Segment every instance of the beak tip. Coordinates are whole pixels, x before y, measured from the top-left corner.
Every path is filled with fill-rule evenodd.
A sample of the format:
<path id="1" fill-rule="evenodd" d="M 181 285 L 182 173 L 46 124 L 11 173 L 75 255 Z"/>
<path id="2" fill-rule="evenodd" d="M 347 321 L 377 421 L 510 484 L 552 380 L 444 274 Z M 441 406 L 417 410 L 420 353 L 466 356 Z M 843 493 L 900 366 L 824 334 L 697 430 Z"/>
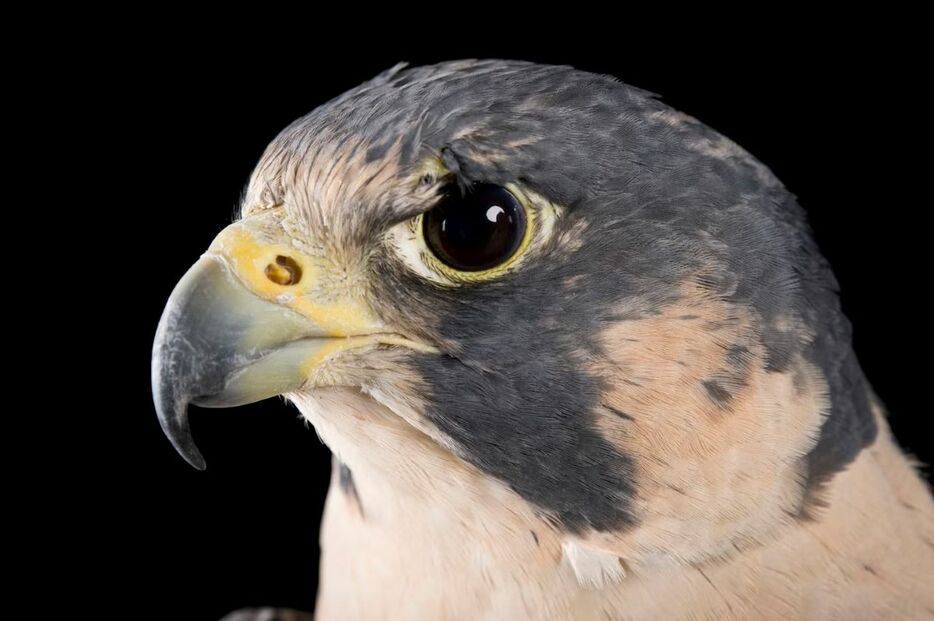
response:
<path id="1" fill-rule="evenodd" d="M 184 429 L 172 430 L 164 429 L 166 435 L 177 452 L 189 465 L 199 471 L 204 471 L 206 467 L 205 459 L 195 444 L 190 432 L 186 425 Z"/>
<path id="2" fill-rule="evenodd" d="M 198 471 L 204 471 L 206 468 L 206 463 L 202 454 L 196 445 L 187 424 L 182 428 L 171 434 L 166 429 L 166 434 L 179 455 L 190 465 Z"/>
<path id="3" fill-rule="evenodd" d="M 190 466 L 201 472 L 206 471 L 206 463 L 203 457 L 196 448 L 193 453 L 182 455 Z"/>
<path id="4" fill-rule="evenodd" d="M 169 434 L 167 430 L 166 434 L 179 455 L 191 466 L 200 472 L 206 470 L 206 462 L 203 456 L 191 437 L 190 433 L 180 434 Z"/>
<path id="5" fill-rule="evenodd" d="M 160 424 L 165 435 L 181 457 L 190 465 L 197 470 L 202 471 L 206 470 L 206 463 L 204 458 L 195 443 L 187 420 L 187 400 L 172 400 L 174 407 L 165 407 L 168 400 L 161 394 L 154 391 L 154 401 Z"/>

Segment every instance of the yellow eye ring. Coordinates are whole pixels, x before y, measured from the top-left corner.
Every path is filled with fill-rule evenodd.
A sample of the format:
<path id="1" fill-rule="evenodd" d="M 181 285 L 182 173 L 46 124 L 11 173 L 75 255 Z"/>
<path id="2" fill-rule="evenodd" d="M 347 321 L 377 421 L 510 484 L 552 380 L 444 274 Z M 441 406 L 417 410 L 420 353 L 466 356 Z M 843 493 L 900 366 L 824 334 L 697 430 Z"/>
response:
<path id="1" fill-rule="evenodd" d="M 501 274 L 518 262 L 530 245 L 537 224 L 534 210 L 530 208 L 528 198 L 516 184 L 508 184 L 504 187 L 487 184 L 479 184 L 462 195 L 452 193 L 460 191 L 455 188 L 450 195 L 430 211 L 417 216 L 412 223 L 425 264 L 434 271 L 455 282 L 471 282 L 491 279 Z"/>

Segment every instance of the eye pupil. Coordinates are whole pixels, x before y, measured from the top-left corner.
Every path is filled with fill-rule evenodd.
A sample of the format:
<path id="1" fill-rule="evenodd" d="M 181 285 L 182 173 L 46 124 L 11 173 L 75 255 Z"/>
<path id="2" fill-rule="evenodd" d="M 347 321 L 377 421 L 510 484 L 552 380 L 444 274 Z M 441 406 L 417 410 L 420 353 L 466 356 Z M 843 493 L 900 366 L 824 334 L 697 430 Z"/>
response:
<path id="1" fill-rule="evenodd" d="M 507 189 L 491 184 L 474 184 L 462 194 L 457 187 L 449 189 L 438 205 L 424 216 L 424 233 L 427 245 L 442 262 L 460 271 L 480 271 L 502 264 L 514 255 L 525 234 L 526 225 L 525 214 L 517 199 Z"/>

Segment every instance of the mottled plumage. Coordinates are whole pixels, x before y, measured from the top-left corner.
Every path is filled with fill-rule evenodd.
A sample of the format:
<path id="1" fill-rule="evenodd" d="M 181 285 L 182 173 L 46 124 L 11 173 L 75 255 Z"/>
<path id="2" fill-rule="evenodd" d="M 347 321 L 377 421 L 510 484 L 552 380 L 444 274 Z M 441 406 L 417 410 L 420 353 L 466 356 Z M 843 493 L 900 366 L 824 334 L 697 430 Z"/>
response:
<path id="1" fill-rule="evenodd" d="M 406 339 L 370 341 L 317 356 L 285 390 L 340 460 L 324 523 L 319 618 L 810 618 L 905 617 L 934 615 L 934 510 L 929 492 L 891 439 L 881 409 L 856 360 L 830 268 L 819 253 L 796 199 L 755 158 L 709 128 L 661 103 L 655 96 L 605 76 L 520 62 L 464 61 L 414 69 L 394 68 L 293 122 L 268 148 L 249 183 L 240 229 L 253 237 L 246 255 L 235 242 L 215 242 L 214 252 L 257 295 L 321 324 L 320 304 L 365 306 L 367 331 L 333 326 L 315 337 L 392 333 Z M 425 262 L 412 219 L 432 208 L 451 185 L 466 189 L 479 182 L 510 187 L 526 196 L 535 225 L 527 248 L 513 264 L 487 277 L 453 277 Z M 309 275 L 300 295 L 258 284 L 265 244 L 296 255 Z M 184 404 L 201 395 L 171 372 L 182 363 L 158 363 L 154 383 L 172 390 L 173 415 L 161 414 L 172 439 L 186 451 Z M 154 360 L 187 360 L 175 325 L 164 318 Z M 232 385 L 242 360 L 212 375 Z"/>

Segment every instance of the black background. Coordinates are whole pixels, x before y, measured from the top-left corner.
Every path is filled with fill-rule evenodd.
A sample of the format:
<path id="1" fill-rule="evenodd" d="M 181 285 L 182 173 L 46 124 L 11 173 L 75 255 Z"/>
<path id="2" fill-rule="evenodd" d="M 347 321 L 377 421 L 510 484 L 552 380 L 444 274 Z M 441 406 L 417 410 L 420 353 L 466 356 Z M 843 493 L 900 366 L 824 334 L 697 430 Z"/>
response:
<path id="1" fill-rule="evenodd" d="M 870 380 L 888 407 L 899 441 L 927 461 L 932 452 L 920 415 L 929 409 L 917 357 L 928 321 L 929 305 L 924 302 L 926 246 L 919 217 L 929 204 L 914 154 L 915 128 L 926 122 L 911 48 L 881 41 L 897 32 L 837 39 L 788 31 L 779 36 L 702 35 L 673 42 L 660 34 L 637 41 L 624 36 L 522 42 L 484 29 L 469 37 L 432 39 L 413 32 L 394 41 L 306 39 L 284 51 L 273 36 L 231 35 L 227 44 L 204 44 L 198 31 L 174 31 L 139 42 L 126 40 L 95 55 L 95 69 L 105 68 L 107 93 L 94 117 L 97 147 L 117 164 L 88 185 L 119 181 L 123 190 L 106 193 L 95 207 L 98 216 L 118 220 L 125 233 L 112 274 L 126 286 L 119 325 L 105 345 L 95 344 L 107 361 L 92 372 L 106 375 L 112 393 L 97 395 L 100 449 L 84 451 L 83 459 L 95 461 L 95 494 L 83 498 L 95 506 L 69 509 L 94 517 L 84 554 L 100 554 L 112 571 L 95 586 L 102 601 L 119 596 L 134 605 L 133 618 L 214 619 L 241 605 L 280 605 L 311 609 L 315 596 L 318 524 L 329 476 L 330 455 L 294 411 L 276 399 L 230 411 L 193 411 L 193 432 L 209 464 L 200 474 L 184 464 L 161 434 L 151 403 L 149 377 L 150 342 L 165 301 L 177 280 L 234 214 L 246 179 L 266 144 L 290 121 L 401 60 L 419 64 L 464 57 L 505 57 L 564 64 L 608 74 L 661 95 L 665 101 L 711 125 L 758 156 L 798 196 L 841 283 L 844 309 L 855 325 L 855 348 Z M 113 310 L 95 306 L 98 319 L 110 321 Z"/>

